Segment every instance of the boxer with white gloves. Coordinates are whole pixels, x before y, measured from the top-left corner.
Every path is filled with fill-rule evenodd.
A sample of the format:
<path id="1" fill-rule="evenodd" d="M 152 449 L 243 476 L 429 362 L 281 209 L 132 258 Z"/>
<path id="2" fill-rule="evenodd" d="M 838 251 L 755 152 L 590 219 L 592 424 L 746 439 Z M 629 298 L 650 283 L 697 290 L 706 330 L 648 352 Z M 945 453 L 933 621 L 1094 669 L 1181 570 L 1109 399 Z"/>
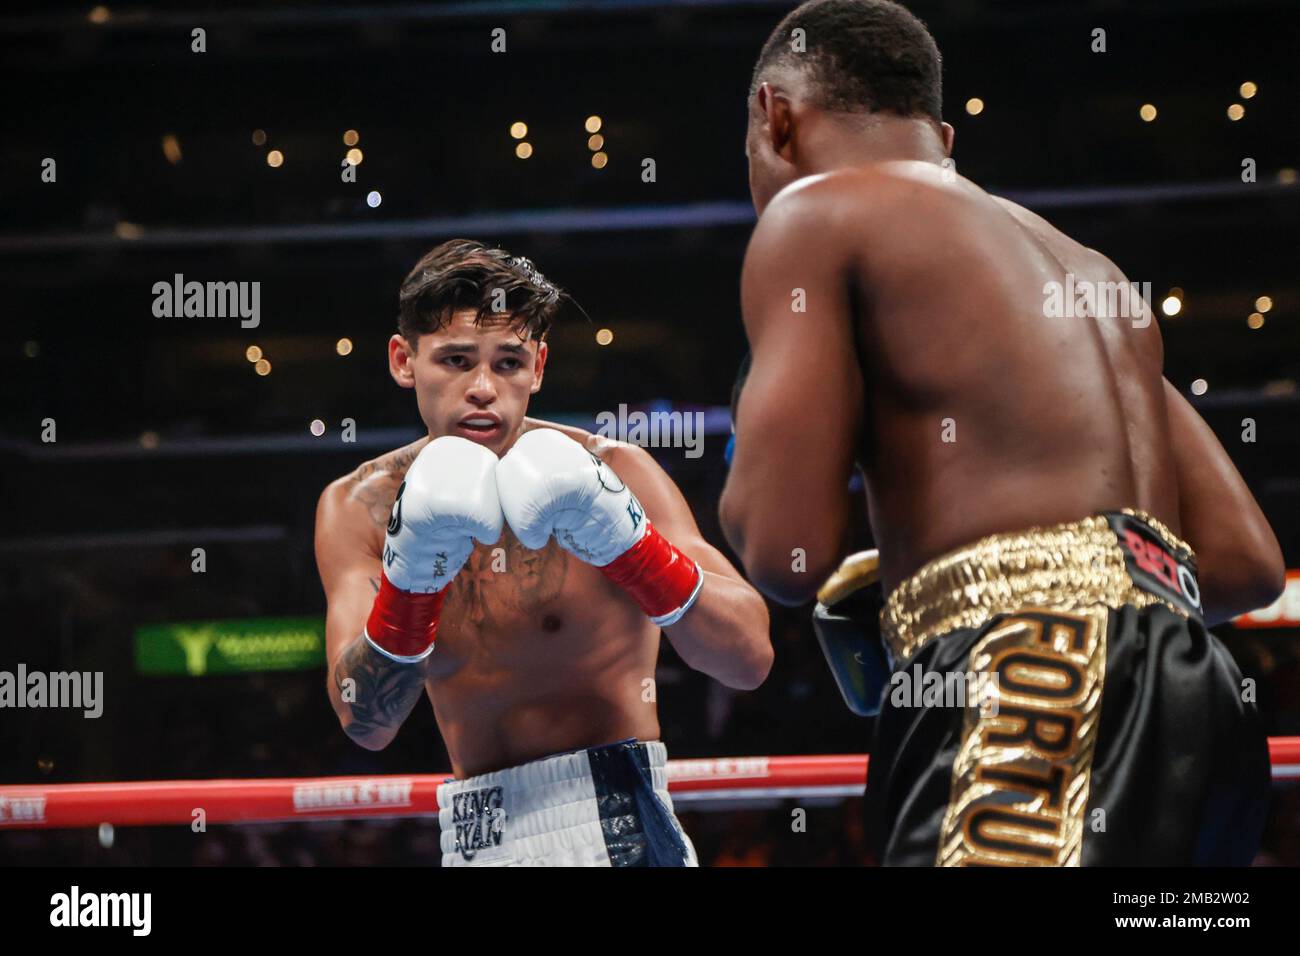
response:
<path id="1" fill-rule="evenodd" d="M 766 676 L 773 660 L 765 603 L 724 556 L 704 539 L 680 490 L 654 459 L 641 448 L 527 417 L 528 401 L 540 388 L 548 356 L 546 335 L 561 295 L 528 261 L 466 240 L 445 243 L 422 259 L 401 286 L 399 332 L 389 342 L 389 375 L 414 394 L 428 436 L 373 460 L 325 488 L 317 509 L 316 556 L 327 599 L 328 694 L 344 731 L 372 751 L 387 747 L 422 696 L 430 699 L 455 777 L 439 789 L 443 865 L 691 866 L 696 854 L 672 811 L 658 717 L 656 670 L 663 634 L 686 665 L 738 690 L 754 689 Z"/>

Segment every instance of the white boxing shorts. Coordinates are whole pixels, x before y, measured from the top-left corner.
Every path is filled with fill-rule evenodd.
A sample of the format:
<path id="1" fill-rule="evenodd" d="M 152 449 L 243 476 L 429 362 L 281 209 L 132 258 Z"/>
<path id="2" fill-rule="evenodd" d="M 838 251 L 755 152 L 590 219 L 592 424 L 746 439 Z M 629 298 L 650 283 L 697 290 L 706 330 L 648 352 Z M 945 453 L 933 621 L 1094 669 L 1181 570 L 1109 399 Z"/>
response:
<path id="1" fill-rule="evenodd" d="M 666 749 L 662 743 L 627 741 L 543 758 L 520 766 L 442 784 L 438 790 L 442 866 L 698 866 L 694 848 L 675 817 L 667 788 Z"/>

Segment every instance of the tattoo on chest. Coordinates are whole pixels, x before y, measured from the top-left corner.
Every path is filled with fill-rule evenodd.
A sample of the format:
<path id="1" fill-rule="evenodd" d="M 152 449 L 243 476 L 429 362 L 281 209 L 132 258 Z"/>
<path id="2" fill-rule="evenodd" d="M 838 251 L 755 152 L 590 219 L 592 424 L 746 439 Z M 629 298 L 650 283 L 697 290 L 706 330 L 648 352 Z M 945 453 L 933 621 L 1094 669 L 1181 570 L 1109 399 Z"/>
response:
<path id="1" fill-rule="evenodd" d="M 567 573 L 567 555 L 552 541 L 538 551 L 526 549 L 506 526 L 500 540 L 493 546 L 477 546 L 464 567 L 453 581 L 447 604 L 448 613 L 457 616 L 464 624 L 479 627 L 490 627 L 512 616 L 530 614 L 560 595 Z"/>

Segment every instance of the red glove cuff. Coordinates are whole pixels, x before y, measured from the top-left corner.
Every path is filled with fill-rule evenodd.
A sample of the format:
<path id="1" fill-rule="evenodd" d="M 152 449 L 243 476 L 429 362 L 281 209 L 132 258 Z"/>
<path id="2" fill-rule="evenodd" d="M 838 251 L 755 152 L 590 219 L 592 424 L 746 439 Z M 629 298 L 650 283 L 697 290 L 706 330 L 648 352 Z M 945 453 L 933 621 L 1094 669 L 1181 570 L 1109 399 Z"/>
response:
<path id="1" fill-rule="evenodd" d="M 403 591 L 392 584 L 381 572 L 380 590 L 374 601 L 366 626 L 366 635 L 374 645 L 395 658 L 417 659 L 425 655 L 434 645 L 441 610 L 446 596 L 446 589 L 433 593 L 418 593 Z"/>
<path id="2" fill-rule="evenodd" d="M 608 579 L 625 589 L 651 618 L 664 618 L 686 609 L 698 592 L 703 573 L 696 563 L 668 541 L 647 521 L 646 531 L 640 541 L 609 564 L 600 569 Z"/>

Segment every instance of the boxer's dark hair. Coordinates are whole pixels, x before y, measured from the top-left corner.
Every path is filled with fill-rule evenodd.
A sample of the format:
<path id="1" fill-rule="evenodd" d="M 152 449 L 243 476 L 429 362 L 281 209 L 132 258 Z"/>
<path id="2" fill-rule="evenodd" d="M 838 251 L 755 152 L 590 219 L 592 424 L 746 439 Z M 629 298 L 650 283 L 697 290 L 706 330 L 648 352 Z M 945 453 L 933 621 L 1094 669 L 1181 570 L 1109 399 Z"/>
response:
<path id="1" fill-rule="evenodd" d="M 754 69 L 749 93 L 752 97 L 769 69 L 783 67 L 807 71 L 814 81 L 816 104 L 825 110 L 845 112 L 886 112 L 906 117 L 925 116 L 941 122 L 942 77 L 940 52 L 923 22 L 899 4 L 885 0 L 810 0 L 789 13 L 776 27 L 763 46 Z M 803 53 L 792 48 L 793 30 L 803 29 Z"/>
<path id="2" fill-rule="evenodd" d="M 475 324 L 495 318 L 504 319 L 524 338 L 544 339 L 566 294 L 542 275 L 530 260 L 473 240 L 453 239 L 440 244 L 422 257 L 400 285 L 398 331 L 415 346 L 419 335 L 446 327 L 456 310 L 471 309 L 476 311 Z"/>

